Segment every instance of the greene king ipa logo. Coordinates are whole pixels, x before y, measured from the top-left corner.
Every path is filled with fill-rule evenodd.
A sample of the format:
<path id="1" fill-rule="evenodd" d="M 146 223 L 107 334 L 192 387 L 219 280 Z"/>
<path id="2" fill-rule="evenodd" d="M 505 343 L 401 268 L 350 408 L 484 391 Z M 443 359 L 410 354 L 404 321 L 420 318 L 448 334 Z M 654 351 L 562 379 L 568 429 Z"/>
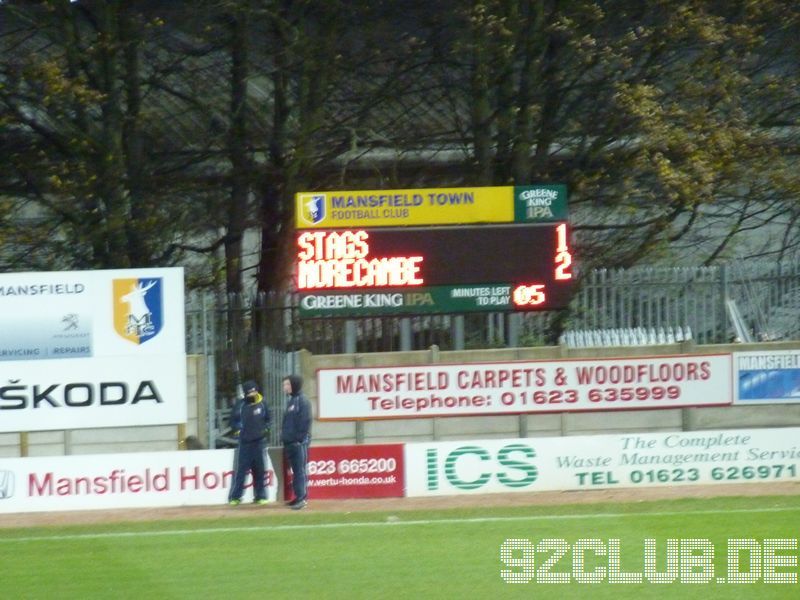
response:
<path id="1" fill-rule="evenodd" d="M 156 336 L 161 330 L 163 326 L 163 295 L 161 278 L 130 278 L 113 280 L 114 328 L 121 337 L 135 344 L 140 345 Z"/>

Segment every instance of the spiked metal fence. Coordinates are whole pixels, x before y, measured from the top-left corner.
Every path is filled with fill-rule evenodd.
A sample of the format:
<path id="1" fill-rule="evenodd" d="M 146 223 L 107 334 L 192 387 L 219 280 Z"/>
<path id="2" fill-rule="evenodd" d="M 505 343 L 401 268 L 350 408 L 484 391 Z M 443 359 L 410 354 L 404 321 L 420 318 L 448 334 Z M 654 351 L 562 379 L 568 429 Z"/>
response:
<path id="1" fill-rule="evenodd" d="M 636 329 L 652 333 L 641 338 L 642 343 L 690 337 L 699 345 L 734 341 L 800 339 L 800 264 L 738 263 L 724 266 L 687 268 L 645 267 L 623 270 L 595 270 L 584 275 L 568 310 L 533 313 L 496 313 L 396 316 L 350 319 L 300 319 L 296 296 L 259 295 L 255 297 L 190 295 L 187 307 L 187 351 L 212 357 L 209 386 L 216 391 L 215 405 L 218 410 L 230 404 L 238 377 L 259 379 L 273 402 L 276 418 L 280 418 L 280 377 L 296 370 L 293 352 L 304 348 L 315 354 L 358 353 L 426 349 L 435 344 L 442 350 L 551 345 L 575 339 L 569 332 L 624 330 L 619 339 L 636 340 Z"/>

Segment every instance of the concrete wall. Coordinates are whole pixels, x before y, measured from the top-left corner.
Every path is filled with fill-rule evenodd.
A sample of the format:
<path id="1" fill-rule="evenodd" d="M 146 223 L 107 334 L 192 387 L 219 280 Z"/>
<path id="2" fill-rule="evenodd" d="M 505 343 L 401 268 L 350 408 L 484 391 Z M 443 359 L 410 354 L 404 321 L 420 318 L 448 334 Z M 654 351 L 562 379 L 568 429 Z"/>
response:
<path id="1" fill-rule="evenodd" d="M 559 436 L 637 432 L 680 431 L 766 427 L 800 426 L 800 404 L 777 404 L 773 405 L 651 410 L 460 417 L 323 422 L 315 420 L 313 426 L 313 444 L 321 445 Z M 0 434 L 0 457 L 41 456 L 160 451 L 169 451 L 184 448 L 186 436 L 195 436 L 207 448 L 207 419 L 208 409 L 206 360 L 204 356 L 190 355 L 187 359 L 188 418 L 186 423 L 174 425 Z M 680 344 L 619 348 L 569 349 L 565 347 L 545 347 L 441 352 L 435 347 L 422 351 L 336 355 L 313 355 L 304 351 L 300 353 L 300 371 L 305 380 L 304 389 L 317 412 L 316 370 L 320 368 L 366 367 L 529 360 L 554 360 L 570 358 L 588 358 L 691 354 L 713 354 L 742 351 L 775 351 L 800 349 L 800 342 L 784 342 L 765 344 L 740 344 L 696 346 L 692 342 Z"/>
<path id="2" fill-rule="evenodd" d="M 775 404 L 771 405 L 651 410 L 623 410 L 571 413 L 404 419 L 356 422 L 352 421 L 314 422 L 313 439 L 315 444 L 324 445 L 528 437 L 539 437 L 644 432 L 679 431 L 765 427 L 800 426 L 800 404 Z M 530 360 L 587 359 L 596 358 L 694 354 L 715 354 L 732 352 L 800 350 L 800 342 L 710 345 L 698 346 L 689 341 L 677 344 L 648 346 L 569 349 L 565 347 L 547 347 L 461 351 L 439 351 L 436 347 L 423 351 L 315 356 L 305 352 L 301 353 L 301 369 L 306 382 L 304 387 L 316 410 L 316 370 L 323 368 L 346 368 Z"/>

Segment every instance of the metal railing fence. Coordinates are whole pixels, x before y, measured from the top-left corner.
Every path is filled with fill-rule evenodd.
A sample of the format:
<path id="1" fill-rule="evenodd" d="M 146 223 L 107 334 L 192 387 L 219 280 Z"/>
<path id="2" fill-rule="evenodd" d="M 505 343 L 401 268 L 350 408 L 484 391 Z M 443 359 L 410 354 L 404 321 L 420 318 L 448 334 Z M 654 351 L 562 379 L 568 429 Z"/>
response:
<path id="1" fill-rule="evenodd" d="M 215 405 L 218 409 L 228 404 L 235 391 L 238 364 L 239 377 L 257 379 L 280 398 L 278 368 L 290 373 L 296 369 L 292 353 L 303 348 L 315 354 L 357 353 L 420 350 L 435 345 L 444 350 L 554 345 L 569 331 L 632 329 L 691 331 L 693 340 L 700 345 L 734 341 L 743 326 L 755 340 L 800 339 L 800 264 L 739 262 L 729 265 L 706 267 L 641 267 L 624 270 L 599 269 L 583 275 L 568 310 L 526 313 L 485 313 L 374 317 L 301 319 L 295 295 L 224 296 L 189 294 L 186 313 L 187 351 L 213 357 L 213 382 L 209 383 L 216 391 Z M 738 329 L 732 324 L 730 307 L 735 305 Z"/>

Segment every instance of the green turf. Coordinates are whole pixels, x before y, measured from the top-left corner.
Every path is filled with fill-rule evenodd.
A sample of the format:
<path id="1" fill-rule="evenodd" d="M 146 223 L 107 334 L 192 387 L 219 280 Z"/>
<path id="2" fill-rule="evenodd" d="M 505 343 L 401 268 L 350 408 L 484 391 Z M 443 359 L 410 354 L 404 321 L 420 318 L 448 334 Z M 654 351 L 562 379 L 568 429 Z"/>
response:
<path id="1" fill-rule="evenodd" d="M 665 565 L 664 549 L 667 538 L 706 538 L 716 546 L 715 576 L 726 574 L 724 548 L 729 538 L 800 538 L 800 497 L 774 497 L 663 501 L 622 504 L 450 509 L 443 498 L 441 510 L 386 513 L 315 513 L 313 509 L 299 513 L 267 509 L 263 517 L 241 518 L 234 516 L 218 521 L 205 520 L 0 530 L 0 554 L 3 566 L 2 585 L 9 598 L 429 598 L 553 597 L 566 598 L 795 598 L 800 594 L 800 584 L 651 584 L 545 584 L 541 583 L 507 584 L 501 576 L 500 546 L 508 538 L 530 539 L 534 545 L 544 538 L 566 539 L 570 544 L 581 538 L 620 539 L 622 571 L 642 572 L 643 539 L 655 538 L 659 552 L 658 568 Z M 798 548 L 781 554 L 794 557 L 795 565 L 777 571 L 798 573 Z M 570 553 L 551 570 L 571 573 Z M 589 567 L 605 565 L 607 558 L 588 553 Z M 548 556 L 536 554 L 539 563 Z"/>

